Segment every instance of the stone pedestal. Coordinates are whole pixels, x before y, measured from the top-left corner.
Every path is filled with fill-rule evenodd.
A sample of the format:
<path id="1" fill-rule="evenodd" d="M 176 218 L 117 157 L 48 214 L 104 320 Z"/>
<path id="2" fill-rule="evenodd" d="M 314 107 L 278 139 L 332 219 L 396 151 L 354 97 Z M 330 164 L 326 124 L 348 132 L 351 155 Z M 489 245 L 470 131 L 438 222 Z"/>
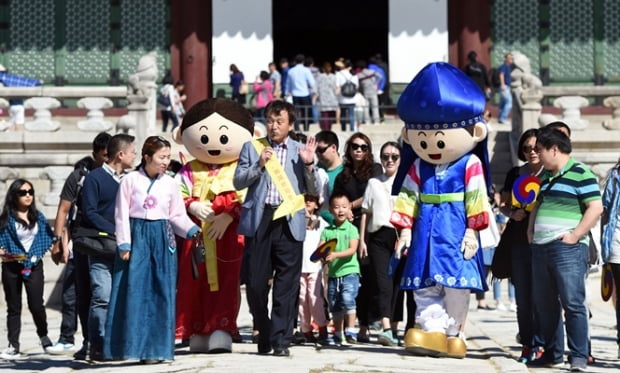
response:
<path id="1" fill-rule="evenodd" d="M 555 99 L 553 105 L 562 109 L 562 120 L 573 130 L 583 130 L 587 128 L 589 122 L 580 117 L 580 108 L 588 105 L 589 103 L 585 97 L 579 96 L 563 96 Z"/>
<path id="2" fill-rule="evenodd" d="M 603 102 L 603 106 L 613 108 L 612 119 L 607 119 L 603 121 L 603 127 L 610 130 L 616 130 L 620 129 L 620 96 L 612 96 L 606 98 Z"/>
<path id="3" fill-rule="evenodd" d="M 43 194 L 40 200 L 43 205 L 52 206 L 57 206 L 60 200 L 60 194 L 65 181 L 69 174 L 73 171 L 73 167 L 67 166 L 49 166 L 44 168 L 39 175 L 43 179 L 50 179 L 50 189 L 48 193 Z"/>
<path id="4" fill-rule="evenodd" d="M 7 167 L 0 167 L 0 196 L 5 196 L 8 188 L 7 181 L 15 179 L 20 176 L 19 171 L 13 168 Z M 3 206 L 4 202 L 4 197 L 0 199 L 0 208 Z"/>
<path id="5" fill-rule="evenodd" d="M 4 98 L 0 98 L 0 113 L 9 108 L 9 102 L 5 99 Z M 0 132 L 7 130 L 9 127 L 9 123 L 3 119 L 1 119 L 0 122 Z"/>
<path id="6" fill-rule="evenodd" d="M 25 128 L 27 131 L 38 132 L 50 132 L 57 131 L 60 127 L 60 123 L 52 120 L 52 115 L 50 110 L 53 109 L 59 108 L 61 104 L 57 99 L 49 97 L 35 97 L 28 99 L 24 102 L 25 108 L 30 108 L 35 110 L 34 116 L 34 120 L 25 123 Z"/>
<path id="7" fill-rule="evenodd" d="M 88 97 L 80 99 L 77 103 L 77 107 L 87 109 L 87 119 L 82 121 L 77 122 L 77 126 L 80 130 L 98 132 L 107 131 L 111 129 L 113 125 L 113 123 L 104 119 L 104 114 L 102 109 L 112 108 L 113 103 L 110 99 L 103 97 Z"/>

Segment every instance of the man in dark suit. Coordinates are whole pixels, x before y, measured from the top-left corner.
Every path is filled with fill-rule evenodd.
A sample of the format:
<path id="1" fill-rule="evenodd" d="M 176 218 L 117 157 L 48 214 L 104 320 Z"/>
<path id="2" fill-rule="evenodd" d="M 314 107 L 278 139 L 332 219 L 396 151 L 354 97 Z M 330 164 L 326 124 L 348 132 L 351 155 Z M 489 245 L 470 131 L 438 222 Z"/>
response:
<path id="1" fill-rule="evenodd" d="M 305 236 L 305 211 L 303 206 L 292 202 L 306 193 L 317 195 L 319 188 L 314 162 L 316 143 L 314 137 L 309 137 L 305 146 L 291 139 L 288 134 L 293 129 L 295 121 L 295 108 L 291 103 L 275 100 L 266 107 L 265 114 L 267 121 L 267 138 L 245 142 L 242 148 L 233 180 L 236 189 L 248 188 L 242 208 L 238 233 L 246 236 L 247 264 L 247 295 L 250 302 L 255 324 L 259 332 L 258 354 L 269 354 L 272 349 L 275 356 L 288 356 L 294 321 L 297 315 L 296 302 L 298 295 L 303 243 Z M 273 276 L 273 296 L 271 319 L 268 313 L 268 280 Z M 289 204 L 297 206 L 288 210 L 284 216 L 278 217 L 280 211 Z"/>

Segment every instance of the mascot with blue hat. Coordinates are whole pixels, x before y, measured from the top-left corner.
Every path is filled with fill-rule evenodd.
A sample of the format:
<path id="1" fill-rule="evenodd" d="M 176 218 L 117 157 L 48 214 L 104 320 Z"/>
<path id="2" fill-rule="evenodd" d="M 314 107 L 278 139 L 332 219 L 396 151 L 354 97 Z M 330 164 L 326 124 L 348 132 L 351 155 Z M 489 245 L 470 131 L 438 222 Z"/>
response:
<path id="1" fill-rule="evenodd" d="M 396 252 L 409 251 L 400 288 L 413 290 L 416 304 L 416 327 L 408 330 L 405 337 L 406 351 L 420 355 L 462 358 L 466 355 L 466 345 L 459 333 L 468 311 L 471 290 L 480 291 L 487 289 L 478 231 L 486 229 L 491 218 L 487 195 L 489 167 L 486 138 L 488 129 L 482 118 L 485 105 L 485 97 L 476 84 L 462 72 L 450 64 L 440 62 L 429 64 L 419 72 L 400 97 L 397 108 L 399 116 L 406 123 L 402 132 L 403 141 L 410 145 L 413 151 L 402 151 L 407 156 L 400 164 L 406 172 L 400 185 L 394 187 L 399 192 L 390 222 L 400 231 Z"/>

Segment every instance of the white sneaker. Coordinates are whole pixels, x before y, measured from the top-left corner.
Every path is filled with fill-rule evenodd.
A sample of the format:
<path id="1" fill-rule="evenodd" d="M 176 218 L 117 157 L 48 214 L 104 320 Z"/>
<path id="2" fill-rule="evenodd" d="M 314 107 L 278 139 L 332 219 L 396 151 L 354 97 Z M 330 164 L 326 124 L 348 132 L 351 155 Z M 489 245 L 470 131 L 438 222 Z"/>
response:
<path id="1" fill-rule="evenodd" d="M 22 359 L 23 357 L 14 347 L 9 345 L 9 347 L 0 352 L 0 358 L 7 360 L 13 360 Z"/>
<path id="2" fill-rule="evenodd" d="M 517 310 L 517 305 L 515 303 L 511 303 L 509 307 L 509 311 L 514 312 L 518 311 Z"/>
<path id="3" fill-rule="evenodd" d="M 499 302 L 497 302 L 496 309 L 496 310 L 501 311 L 506 311 L 507 309 L 507 308 L 503 303 Z"/>
<path id="4" fill-rule="evenodd" d="M 54 355 L 59 355 L 70 354 L 74 353 L 76 349 L 74 345 L 74 344 L 67 343 L 69 344 L 65 344 L 58 342 L 55 343 L 55 344 L 45 349 L 47 353 Z"/>

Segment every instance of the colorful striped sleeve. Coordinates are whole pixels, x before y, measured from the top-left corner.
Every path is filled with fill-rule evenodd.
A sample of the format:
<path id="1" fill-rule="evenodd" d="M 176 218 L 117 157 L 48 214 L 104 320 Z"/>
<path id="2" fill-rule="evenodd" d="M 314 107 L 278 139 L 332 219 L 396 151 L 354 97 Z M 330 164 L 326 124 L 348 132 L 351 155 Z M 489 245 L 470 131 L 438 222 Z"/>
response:
<path id="1" fill-rule="evenodd" d="M 477 156 L 472 154 L 469 159 L 466 166 L 465 185 L 465 203 L 467 218 L 467 227 L 476 230 L 482 230 L 488 227 L 490 217 L 489 214 L 490 208 L 488 200 L 487 191 L 482 164 Z"/>
<path id="2" fill-rule="evenodd" d="M 418 213 L 419 204 L 418 200 L 419 196 L 420 184 L 419 167 L 420 159 L 417 159 L 407 173 L 400 191 L 395 202 L 390 221 L 395 228 L 400 229 L 411 229 L 417 217 Z"/>

